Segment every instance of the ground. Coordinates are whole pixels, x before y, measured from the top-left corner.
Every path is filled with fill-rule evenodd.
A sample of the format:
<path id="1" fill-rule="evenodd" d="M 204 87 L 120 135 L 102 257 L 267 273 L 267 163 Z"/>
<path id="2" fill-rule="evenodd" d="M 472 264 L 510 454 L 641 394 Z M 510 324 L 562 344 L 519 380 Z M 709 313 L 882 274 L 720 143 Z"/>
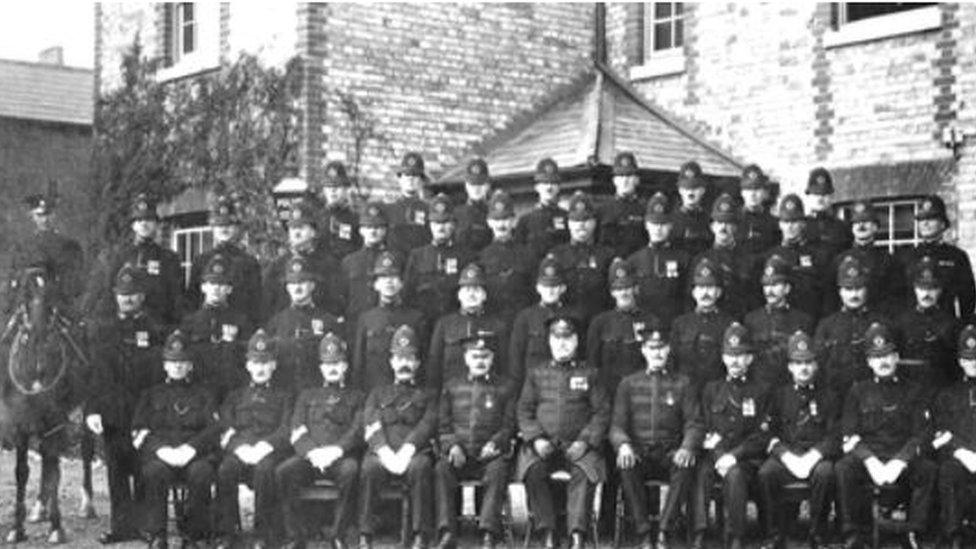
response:
<path id="1" fill-rule="evenodd" d="M 62 462 L 61 502 L 68 542 L 65 546 L 74 549 L 93 549 L 102 547 L 97 541 L 98 534 L 108 528 L 108 503 L 104 468 L 99 462 L 94 469 L 95 506 L 98 512 L 98 518 L 91 520 L 75 517 L 79 504 L 82 471 L 80 461 L 65 458 Z M 10 526 L 15 496 L 13 452 L 0 451 L 0 529 L 4 538 Z M 45 524 L 28 525 L 29 541 L 16 546 L 24 549 L 47 548 L 46 539 L 47 529 Z M 32 459 L 31 468 L 32 475 L 28 490 L 28 501 L 33 501 L 36 493 L 36 483 L 41 463 Z M 377 549 L 398 547 L 391 535 L 376 544 Z M 462 540 L 463 547 L 476 547 L 478 543 L 470 531 Z M 113 546 L 122 549 L 145 547 L 144 543 L 130 543 Z M 798 542 L 791 542 L 789 548 L 808 547 Z M 717 540 L 711 540 L 709 547 L 719 547 Z M 327 547 L 326 543 L 317 543 L 309 547 Z M 611 547 L 610 543 L 602 543 L 600 547 Z M 250 518 L 245 516 L 245 524 Z"/>

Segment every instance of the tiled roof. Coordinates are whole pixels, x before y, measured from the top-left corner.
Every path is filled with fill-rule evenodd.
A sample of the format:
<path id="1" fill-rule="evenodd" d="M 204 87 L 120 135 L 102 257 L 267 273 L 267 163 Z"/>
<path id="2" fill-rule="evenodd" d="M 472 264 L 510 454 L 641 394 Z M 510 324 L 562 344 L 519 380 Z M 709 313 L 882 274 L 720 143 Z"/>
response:
<path id="1" fill-rule="evenodd" d="M 93 90 L 94 74 L 92 70 L 36 63 L 0 59 L 0 117 L 8 117 L 88 125 L 93 123 Z"/>
<path id="2" fill-rule="evenodd" d="M 532 174 L 538 161 L 545 157 L 552 157 L 562 169 L 582 168 L 592 164 L 593 159 L 599 164 L 612 165 L 615 154 L 620 151 L 630 151 L 634 153 L 641 169 L 675 172 L 688 160 L 697 160 L 707 175 L 723 177 L 738 177 L 744 164 L 731 154 L 701 137 L 660 108 L 644 98 L 625 81 L 603 64 L 595 64 L 590 73 L 574 91 L 527 119 L 517 128 L 508 130 L 511 137 L 485 147 L 484 155 L 493 178 L 514 177 Z M 466 160 L 440 176 L 438 183 L 460 182 L 463 178 Z"/>

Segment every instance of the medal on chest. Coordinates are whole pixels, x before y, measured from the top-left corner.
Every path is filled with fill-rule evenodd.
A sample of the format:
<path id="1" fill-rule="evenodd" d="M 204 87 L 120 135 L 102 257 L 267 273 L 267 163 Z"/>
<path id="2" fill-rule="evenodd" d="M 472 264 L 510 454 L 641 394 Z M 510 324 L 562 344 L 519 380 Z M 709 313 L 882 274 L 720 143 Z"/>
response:
<path id="1" fill-rule="evenodd" d="M 809 411 L 810 415 L 814 417 L 818 415 L 818 405 L 816 401 L 817 400 L 811 400 L 809 403 Z"/>
<path id="2" fill-rule="evenodd" d="M 146 264 L 146 269 L 148 274 L 151 275 L 156 276 L 160 274 L 160 264 L 158 260 L 148 260 Z"/>
<path id="3" fill-rule="evenodd" d="M 799 263 L 801 267 L 806 268 L 812 268 L 813 264 L 812 256 L 805 254 L 799 257 Z"/>
<path id="4" fill-rule="evenodd" d="M 236 340 L 239 331 L 238 326 L 230 324 L 222 324 L 222 340 L 226 342 L 232 342 Z"/>
<path id="5" fill-rule="evenodd" d="M 447 274 L 456 274 L 458 271 L 458 263 L 457 258 L 453 257 L 449 257 L 444 259 L 444 272 Z"/>
<path id="6" fill-rule="evenodd" d="M 669 260 L 665 262 L 666 272 L 666 278 L 677 278 L 679 275 L 678 262 L 673 260 Z"/>
<path id="7" fill-rule="evenodd" d="M 414 210 L 413 215 L 413 223 L 417 225 L 424 225 L 426 222 L 426 212 L 422 210 Z"/>
<path id="8" fill-rule="evenodd" d="M 149 348 L 149 335 L 147 331 L 137 331 L 135 334 L 135 340 L 137 348 Z"/>
<path id="9" fill-rule="evenodd" d="M 566 226 L 566 221 L 564 217 L 560 216 L 552 217 L 552 226 L 554 230 L 564 230 Z"/>
<path id="10" fill-rule="evenodd" d="M 311 321 L 312 330 L 315 335 L 323 335 L 324 331 L 324 320 L 317 318 L 312 318 Z"/>
<path id="11" fill-rule="evenodd" d="M 744 398 L 742 402 L 742 413 L 743 417 L 755 417 L 756 413 L 755 402 L 750 396 L 749 398 Z"/>

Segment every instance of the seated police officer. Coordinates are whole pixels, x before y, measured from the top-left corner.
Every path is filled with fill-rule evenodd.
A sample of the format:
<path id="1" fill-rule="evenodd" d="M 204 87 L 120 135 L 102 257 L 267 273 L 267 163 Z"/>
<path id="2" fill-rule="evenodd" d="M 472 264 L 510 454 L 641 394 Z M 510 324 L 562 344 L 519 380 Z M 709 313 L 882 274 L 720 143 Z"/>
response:
<path id="1" fill-rule="evenodd" d="M 520 452 L 517 475 L 525 484 L 529 507 L 535 518 L 535 527 L 544 533 L 546 547 L 555 547 L 556 515 L 549 480 L 553 472 L 563 470 L 570 474 L 566 500 L 567 522 L 574 549 L 584 547 L 589 510 L 595 485 L 606 478 L 605 462 L 601 451 L 609 421 L 610 401 L 595 369 L 579 358 L 579 328 L 577 318 L 560 314 L 547 322 L 549 346 L 552 358 L 536 365 L 527 372 L 517 408 L 518 425 L 525 444 Z"/>
<path id="2" fill-rule="evenodd" d="M 499 344 L 497 336 L 493 332 L 479 331 L 467 337 L 463 342 L 464 350 L 463 358 L 468 374 L 452 377 L 444 385 L 439 404 L 439 443 L 441 454 L 435 468 L 435 481 L 437 501 L 437 524 L 441 533 L 439 547 L 444 549 L 457 546 L 457 496 L 459 480 L 480 479 L 484 485 L 479 523 L 485 549 L 493 547 L 500 532 L 500 510 L 505 497 L 510 466 L 510 443 L 514 435 L 516 391 L 514 384 L 496 374 L 494 368 L 495 358 Z"/>
<path id="3" fill-rule="evenodd" d="M 775 388 L 770 401 L 770 455 L 759 471 L 759 484 L 766 514 L 767 540 L 763 548 L 778 549 L 785 547 L 786 528 L 790 518 L 781 505 L 784 485 L 801 480 L 809 482 L 811 491 L 810 500 L 810 546 L 815 549 L 826 547 L 827 523 L 834 486 L 833 461 L 840 451 L 839 428 L 841 402 L 837 394 L 822 382 L 816 380 L 819 369 L 811 337 L 803 331 L 796 331 L 788 340 L 788 368 L 793 382 Z"/>
<path id="4" fill-rule="evenodd" d="M 231 391 L 221 406 L 221 424 L 224 429 L 220 439 L 224 454 L 218 469 L 216 533 L 221 537 L 216 547 L 229 549 L 233 544 L 239 522 L 238 495 L 238 483 L 243 481 L 252 486 L 255 496 L 255 545 L 261 545 L 280 536 L 280 516 L 276 505 L 275 468 L 291 449 L 288 440 L 288 426 L 291 414 L 292 399 L 290 388 L 279 387 L 272 384 L 272 377 L 277 365 L 274 341 L 260 328 L 250 339 L 246 356 L 246 368 L 250 376 L 249 384 Z"/>
<path id="5" fill-rule="evenodd" d="M 688 377 L 675 371 L 666 334 L 661 326 L 647 325 L 639 333 L 645 369 L 626 376 L 617 386 L 609 437 L 616 452 L 620 484 L 638 535 L 642 537 L 642 549 L 667 549 L 675 516 L 687 498 L 693 476 L 696 454 L 700 449 L 703 433 L 697 393 Z M 668 480 L 668 491 L 660 517 L 657 541 L 655 545 L 647 510 L 648 504 L 643 481 L 650 478 Z"/>
<path id="6" fill-rule="evenodd" d="M 846 397 L 842 421 L 843 448 L 845 455 L 835 465 L 840 513 L 846 547 L 861 547 L 862 534 L 870 527 L 871 518 L 867 513 L 869 496 L 872 487 L 881 487 L 907 481 L 912 493 L 907 525 L 908 532 L 901 541 L 904 547 L 919 547 L 915 535 L 926 527 L 938 467 L 921 452 L 923 443 L 928 440 L 929 423 L 923 387 L 898 375 L 899 354 L 889 328 L 882 323 L 873 323 L 865 333 L 867 362 L 874 376 L 856 383 Z"/>
<path id="7" fill-rule="evenodd" d="M 430 443 L 435 433 L 437 418 L 437 393 L 421 385 L 417 379 L 417 372 L 421 365 L 416 332 L 408 325 L 402 325 L 394 332 L 390 345 L 390 366 L 393 371 L 394 382 L 374 388 L 367 398 L 364 411 L 365 437 L 369 450 L 363 461 L 360 476 L 360 517 L 361 547 L 371 547 L 371 541 L 379 517 L 376 511 L 381 489 L 393 477 L 402 479 L 407 483 L 410 494 L 411 526 L 414 549 L 426 548 L 433 530 L 433 462 Z"/>
<path id="8" fill-rule="evenodd" d="M 195 363 L 188 350 L 187 338 L 177 329 L 166 340 L 163 350 L 163 364 L 166 374 L 165 382 L 152 387 L 143 393 L 136 407 L 132 423 L 134 447 L 140 452 L 141 472 L 145 490 L 143 531 L 151 538 L 150 548 L 167 547 L 167 492 L 175 482 L 184 482 L 188 491 L 186 515 L 181 522 L 185 539 L 184 547 L 194 547 L 209 535 L 211 526 L 209 509 L 214 472 L 210 454 L 216 444 L 218 426 L 216 405 L 210 391 L 190 377 Z"/>
<path id="9" fill-rule="evenodd" d="M 277 468 L 276 475 L 284 512 L 284 523 L 289 543 L 296 548 L 304 547 L 308 534 L 299 507 L 298 495 L 301 489 L 311 484 L 314 479 L 325 478 L 333 480 L 338 490 L 338 497 L 334 511 L 332 548 L 337 549 L 345 548 L 344 534 L 352 522 L 356 499 L 356 485 L 359 473 L 359 460 L 364 444 L 362 436 L 362 408 L 366 395 L 360 390 L 347 385 L 346 378 L 349 367 L 347 344 L 337 335 L 331 331 L 323 337 L 319 346 L 319 366 L 323 381 L 322 386 L 305 388 L 298 396 L 291 420 L 291 441 L 297 455 L 288 459 Z"/>

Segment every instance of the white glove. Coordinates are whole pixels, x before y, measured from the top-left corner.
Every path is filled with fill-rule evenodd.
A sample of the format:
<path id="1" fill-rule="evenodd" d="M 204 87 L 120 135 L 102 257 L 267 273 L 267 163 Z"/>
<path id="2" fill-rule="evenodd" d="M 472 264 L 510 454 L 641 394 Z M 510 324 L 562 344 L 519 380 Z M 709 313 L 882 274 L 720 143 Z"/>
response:
<path id="1" fill-rule="evenodd" d="M 728 453 L 721 456 L 715 463 L 715 468 L 720 476 L 724 478 L 728 471 L 737 464 L 737 460 L 734 455 Z"/>
<path id="2" fill-rule="evenodd" d="M 266 441 L 262 440 L 252 446 L 254 464 L 258 463 L 274 451 L 274 447 Z"/>
<path id="3" fill-rule="evenodd" d="M 294 444 L 303 436 L 308 433 L 308 428 L 304 425 L 302 425 L 297 428 L 292 430 L 290 438 L 290 443 Z"/>
<path id="4" fill-rule="evenodd" d="M 99 414 L 91 414 L 85 417 L 85 422 L 87 426 L 93 433 L 100 436 L 103 432 L 102 416 Z"/>
<path id="5" fill-rule="evenodd" d="M 898 459 L 891 459 L 885 466 L 887 473 L 887 484 L 894 484 L 898 479 L 907 467 L 907 463 L 905 461 Z"/>
<path id="6" fill-rule="evenodd" d="M 803 459 L 792 452 L 787 452 L 782 455 L 781 460 L 784 465 L 795 478 L 804 479 L 806 478 L 803 471 Z"/>
<path id="7" fill-rule="evenodd" d="M 719 444 L 722 439 L 722 437 L 716 433 L 712 432 L 707 434 L 704 440 L 703 445 L 704 450 L 713 450 Z"/>
<path id="8" fill-rule="evenodd" d="M 178 453 L 173 447 L 165 446 L 156 450 L 155 454 L 158 459 L 171 466 L 177 466 L 178 460 Z"/>
<path id="9" fill-rule="evenodd" d="M 392 473 L 398 475 L 399 465 L 397 460 L 397 456 L 389 446 L 384 446 L 377 450 L 377 456 L 384 467 L 385 468 Z"/>
<path id="10" fill-rule="evenodd" d="M 245 444 L 243 444 L 234 449 L 234 455 L 242 462 L 247 465 L 252 465 L 256 462 L 253 460 L 253 446 Z"/>
<path id="11" fill-rule="evenodd" d="M 887 477 L 886 467 L 877 457 L 873 456 L 864 460 L 864 464 L 874 484 L 880 486 L 886 483 Z"/>
<path id="12" fill-rule="evenodd" d="M 229 428 L 221 437 L 220 442 L 220 447 L 225 450 L 230 440 L 236 432 L 234 428 Z"/>
<path id="13" fill-rule="evenodd" d="M 133 446 L 136 450 L 140 449 L 149 433 L 149 429 L 143 429 L 138 431 L 133 432 L 133 436 L 132 441 Z"/>

